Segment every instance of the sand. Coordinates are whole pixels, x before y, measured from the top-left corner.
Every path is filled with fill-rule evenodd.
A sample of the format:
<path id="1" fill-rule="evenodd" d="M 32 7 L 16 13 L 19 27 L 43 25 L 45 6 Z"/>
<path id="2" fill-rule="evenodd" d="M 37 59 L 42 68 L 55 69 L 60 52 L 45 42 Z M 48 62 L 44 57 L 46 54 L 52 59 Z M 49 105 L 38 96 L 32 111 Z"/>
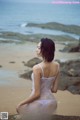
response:
<path id="1" fill-rule="evenodd" d="M 9 114 L 16 114 L 16 107 L 18 103 L 22 100 L 23 100 L 29 96 L 31 92 L 31 86 L 32 84 L 30 80 L 19 78 L 19 74 L 24 73 L 25 70 L 29 69 L 31 69 L 25 66 L 24 67 L 23 61 L 27 62 L 29 60 L 34 57 L 36 57 L 35 51 L 36 47 L 36 43 L 27 42 L 26 44 L 7 44 L 0 44 L 0 65 L 3 67 L 0 67 L 0 112 L 9 112 Z M 67 91 L 60 91 L 60 90 L 55 94 L 54 94 L 58 102 L 58 104 L 57 113 L 55 114 L 62 115 L 71 115 L 80 116 L 80 95 L 74 95 Z M 56 44 L 56 54 L 55 59 L 59 59 L 65 61 L 63 60 L 75 59 L 79 59 L 79 53 L 63 53 L 59 52 L 59 49 L 63 49 L 64 47 L 64 45 L 60 44 Z"/>

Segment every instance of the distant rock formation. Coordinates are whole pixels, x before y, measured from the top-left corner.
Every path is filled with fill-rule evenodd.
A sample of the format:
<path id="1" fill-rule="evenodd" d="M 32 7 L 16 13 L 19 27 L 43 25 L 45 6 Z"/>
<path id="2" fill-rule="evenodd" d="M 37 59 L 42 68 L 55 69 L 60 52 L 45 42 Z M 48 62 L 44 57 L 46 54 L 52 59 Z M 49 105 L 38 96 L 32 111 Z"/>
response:
<path id="1" fill-rule="evenodd" d="M 66 48 L 62 48 L 64 49 L 59 51 L 64 52 L 80 52 L 80 41 L 79 44 L 75 45 L 73 44 L 69 44 L 64 47 Z"/>

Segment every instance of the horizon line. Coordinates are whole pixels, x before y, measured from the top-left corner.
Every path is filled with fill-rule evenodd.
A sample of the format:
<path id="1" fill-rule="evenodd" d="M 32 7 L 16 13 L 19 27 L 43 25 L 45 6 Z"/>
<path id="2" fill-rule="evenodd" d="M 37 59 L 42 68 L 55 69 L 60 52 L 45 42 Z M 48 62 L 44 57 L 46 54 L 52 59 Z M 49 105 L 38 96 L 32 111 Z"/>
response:
<path id="1" fill-rule="evenodd" d="M 78 1 L 55 1 L 51 2 L 51 4 L 80 4 L 80 2 Z"/>

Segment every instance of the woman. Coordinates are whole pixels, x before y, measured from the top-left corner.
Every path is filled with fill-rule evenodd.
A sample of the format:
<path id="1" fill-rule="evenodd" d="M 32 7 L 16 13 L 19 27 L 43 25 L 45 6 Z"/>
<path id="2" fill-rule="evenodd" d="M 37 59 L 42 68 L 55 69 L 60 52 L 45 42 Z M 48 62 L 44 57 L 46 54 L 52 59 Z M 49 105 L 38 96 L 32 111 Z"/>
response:
<path id="1" fill-rule="evenodd" d="M 55 111 L 57 107 L 57 102 L 55 98 L 52 93 L 56 93 L 58 88 L 58 84 L 59 72 L 60 71 L 59 68 L 59 63 L 58 63 L 54 61 L 55 49 L 55 43 L 50 39 L 46 38 L 42 38 L 41 40 L 42 41 L 38 43 L 36 51 L 38 57 L 42 57 L 42 62 L 34 66 L 33 65 L 32 81 L 33 85 L 32 83 L 32 90 L 31 94 L 29 98 L 23 101 L 18 105 L 16 109 L 17 109 L 17 111 L 21 116 L 23 119 L 27 120 L 27 118 L 31 120 L 36 120 L 49 119 L 49 118 Z"/>

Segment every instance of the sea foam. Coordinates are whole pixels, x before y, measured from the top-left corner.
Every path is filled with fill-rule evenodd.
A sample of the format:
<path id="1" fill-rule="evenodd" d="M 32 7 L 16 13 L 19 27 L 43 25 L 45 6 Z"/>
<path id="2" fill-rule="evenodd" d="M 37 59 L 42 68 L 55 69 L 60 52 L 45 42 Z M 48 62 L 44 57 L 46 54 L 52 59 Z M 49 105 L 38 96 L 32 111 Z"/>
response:
<path id="1" fill-rule="evenodd" d="M 23 23 L 22 22 L 21 27 L 26 27 L 27 25 L 27 23 Z"/>

